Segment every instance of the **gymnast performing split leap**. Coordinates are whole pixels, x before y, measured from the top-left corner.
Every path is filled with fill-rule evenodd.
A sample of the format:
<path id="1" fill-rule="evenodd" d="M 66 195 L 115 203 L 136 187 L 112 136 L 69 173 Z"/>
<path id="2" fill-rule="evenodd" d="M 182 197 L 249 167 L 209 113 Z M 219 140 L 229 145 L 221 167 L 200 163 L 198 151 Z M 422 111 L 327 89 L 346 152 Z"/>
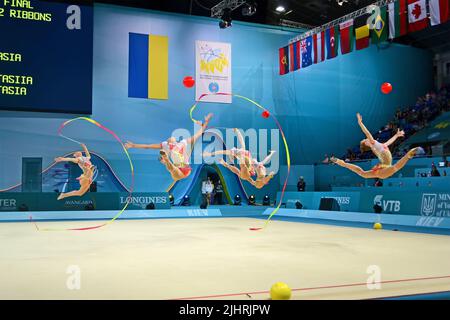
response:
<path id="1" fill-rule="evenodd" d="M 160 150 L 160 162 L 164 165 L 171 175 L 174 181 L 178 181 L 186 178 L 190 175 L 192 170 L 190 166 L 190 155 L 187 149 L 188 145 L 194 145 L 196 141 L 200 138 L 206 129 L 213 114 L 208 114 L 205 118 L 204 124 L 199 121 L 196 123 L 201 126 L 201 129 L 192 137 L 177 142 L 175 137 L 171 137 L 165 141 L 159 144 L 136 144 L 129 141 L 124 145 L 128 149 L 136 148 L 137 149 L 153 149 Z"/>
<path id="2" fill-rule="evenodd" d="M 232 172 L 237 175 L 240 179 L 248 182 L 257 188 L 260 189 L 267 185 L 274 176 L 272 171 L 268 176 L 264 165 L 269 162 L 275 151 L 272 151 L 263 161 L 259 162 L 255 159 L 254 159 L 249 151 L 245 149 L 245 141 L 242 135 L 238 129 L 234 127 L 234 131 L 238 138 L 239 148 L 233 148 L 229 150 L 221 150 L 211 153 L 203 153 L 204 157 L 211 157 L 219 155 L 225 155 L 231 158 L 232 160 L 237 159 L 239 164 L 239 168 L 233 165 L 231 165 L 222 159 L 219 160 L 219 163 Z M 251 179 L 256 175 L 256 180 Z"/>
<path id="3" fill-rule="evenodd" d="M 85 156 L 79 151 L 73 154 L 74 157 L 65 158 L 61 157 L 55 158 L 55 162 L 71 162 L 77 164 L 81 168 L 83 172 L 81 176 L 77 178 L 80 184 L 80 188 L 81 189 L 65 193 L 61 193 L 56 200 L 61 200 L 68 197 L 77 196 L 81 196 L 85 194 L 89 190 L 93 180 L 95 168 L 90 161 L 91 156 L 85 144 L 81 144 L 85 154 Z"/>
<path id="4" fill-rule="evenodd" d="M 421 147 L 413 148 L 402 158 L 394 165 L 392 165 L 392 155 L 388 147 L 395 142 L 399 138 L 404 137 L 404 131 L 399 130 L 390 140 L 384 143 L 381 143 L 375 140 L 362 122 L 362 116 L 358 113 L 357 115 L 358 123 L 366 137 L 366 139 L 362 140 L 360 144 L 361 151 L 370 150 L 376 155 L 380 162 L 369 171 L 365 171 L 358 166 L 346 162 L 340 159 L 333 157 L 331 161 L 354 172 L 364 178 L 376 178 L 385 179 L 390 177 L 403 168 L 409 160 L 413 158 Z"/>

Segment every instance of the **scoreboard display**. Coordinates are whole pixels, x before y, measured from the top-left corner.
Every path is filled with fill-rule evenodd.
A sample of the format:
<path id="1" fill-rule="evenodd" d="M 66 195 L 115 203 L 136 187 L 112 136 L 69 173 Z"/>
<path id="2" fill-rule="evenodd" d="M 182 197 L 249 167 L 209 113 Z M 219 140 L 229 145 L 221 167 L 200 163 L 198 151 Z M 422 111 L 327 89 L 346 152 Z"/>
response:
<path id="1" fill-rule="evenodd" d="M 92 114 L 93 30 L 93 9 L 91 1 L 51 1 L 29 0 L 0 0 L 0 110 L 51 112 L 83 114 Z"/>

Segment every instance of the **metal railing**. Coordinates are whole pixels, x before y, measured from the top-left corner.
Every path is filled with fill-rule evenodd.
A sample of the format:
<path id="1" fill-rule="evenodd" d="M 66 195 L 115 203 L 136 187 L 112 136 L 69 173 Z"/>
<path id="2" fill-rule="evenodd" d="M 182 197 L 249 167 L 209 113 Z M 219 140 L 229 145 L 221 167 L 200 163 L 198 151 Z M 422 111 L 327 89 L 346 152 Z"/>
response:
<path id="1" fill-rule="evenodd" d="M 215 18 L 219 18 L 223 15 L 224 9 L 228 8 L 232 11 L 244 4 L 246 3 L 246 0 L 223 0 L 212 8 L 211 9 L 211 17 Z"/>
<path id="2" fill-rule="evenodd" d="M 336 26 L 343 22 L 348 20 L 357 18 L 371 12 L 373 6 L 383 7 L 387 5 L 396 1 L 397 0 L 381 0 L 351 13 L 339 18 L 318 27 L 312 29 L 296 37 L 289 40 L 289 44 L 298 41 L 302 40 L 314 34 L 316 34 L 328 29 Z"/>

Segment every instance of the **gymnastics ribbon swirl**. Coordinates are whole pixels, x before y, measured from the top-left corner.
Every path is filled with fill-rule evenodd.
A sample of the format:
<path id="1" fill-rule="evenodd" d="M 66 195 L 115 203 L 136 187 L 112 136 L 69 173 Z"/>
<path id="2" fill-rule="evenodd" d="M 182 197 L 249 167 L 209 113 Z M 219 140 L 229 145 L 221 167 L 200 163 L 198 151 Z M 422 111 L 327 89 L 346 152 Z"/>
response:
<path id="1" fill-rule="evenodd" d="M 104 130 L 115 138 L 117 142 L 119 142 L 122 147 L 127 158 L 130 166 L 131 174 L 131 184 L 128 190 L 129 192 L 126 203 L 122 209 L 110 220 L 102 224 L 89 227 L 79 228 L 63 229 L 65 228 L 39 228 L 36 223 L 34 223 L 37 230 L 40 231 L 84 231 L 89 230 L 98 229 L 110 224 L 119 218 L 124 212 L 127 208 L 130 203 L 131 196 L 133 192 L 134 186 L 134 168 L 133 163 L 130 156 L 121 139 L 113 131 L 94 120 L 90 118 L 84 117 L 79 117 L 66 121 L 58 128 L 58 135 L 68 140 L 81 145 L 82 143 L 74 139 L 64 135 L 62 132 L 64 128 L 69 124 L 75 121 L 82 120 L 89 122 Z M 33 222 L 31 215 L 29 219 Z"/>
<path id="2" fill-rule="evenodd" d="M 195 123 L 198 123 L 199 121 L 193 118 L 193 113 L 203 98 L 207 96 L 219 95 L 226 96 L 231 96 L 239 98 L 247 101 L 265 112 L 269 113 L 269 114 L 276 124 L 281 134 L 285 149 L 286 154 L 287 170 L 287 174 L 282 190 L 279 203 L 269 216 L 262 228 L 250 228 L 251 231 L 257 231 L 265 229 L 268 225 L 273 216 L 278 212 L 281 207 L 288 181 L 290 173 L 290 169 L 291 165 L 289 148 L 287 142 L 284 132 L 279 122 L 275 116 L 268 110 L 258 103 L 244 96 L 236 94 L 224 93 L 215 93 L 211 94 L 202 94 L 191 108 L 189 112 L 191 120 Z"/>

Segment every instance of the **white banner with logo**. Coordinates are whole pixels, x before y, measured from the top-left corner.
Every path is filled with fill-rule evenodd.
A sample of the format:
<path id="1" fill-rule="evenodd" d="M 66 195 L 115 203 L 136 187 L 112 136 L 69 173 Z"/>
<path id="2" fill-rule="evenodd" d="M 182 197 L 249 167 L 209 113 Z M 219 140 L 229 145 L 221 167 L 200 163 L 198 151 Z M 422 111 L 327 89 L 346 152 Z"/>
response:
<path id="1" fill-rule="evenodd" d="M 196 100 L 198 100 L 203 94 L 226 93 L 232 94 L 231 69 L 231 43 L 225 43 L 202 41 L 196 41 Z M 212 95 L 206 96 L 200 100 L 204 102 L 227 103 L 232 103 L 232 96 L 228 95 Z"/>

